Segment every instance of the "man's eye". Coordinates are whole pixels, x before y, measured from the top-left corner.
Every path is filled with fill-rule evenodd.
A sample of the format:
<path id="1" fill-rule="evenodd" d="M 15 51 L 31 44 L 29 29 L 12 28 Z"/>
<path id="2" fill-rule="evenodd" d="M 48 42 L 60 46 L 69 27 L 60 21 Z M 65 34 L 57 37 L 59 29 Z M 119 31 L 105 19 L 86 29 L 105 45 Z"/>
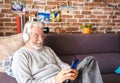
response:
<path id="1" fill-rule="evenodd" d="M 40 36 L 36 34 L 35 37 L 39 37 Z"/>

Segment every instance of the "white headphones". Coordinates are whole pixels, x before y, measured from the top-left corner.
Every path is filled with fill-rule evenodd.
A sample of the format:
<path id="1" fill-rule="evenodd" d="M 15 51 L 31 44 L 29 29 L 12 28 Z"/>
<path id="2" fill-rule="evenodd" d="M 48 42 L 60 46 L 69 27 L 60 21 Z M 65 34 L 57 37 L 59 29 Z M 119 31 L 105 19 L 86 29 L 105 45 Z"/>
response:
<path id="1" fill-rule="evenodd" d="M 30 31 L 31 33 L 32 22 L 27 22 L 24 27 L 23 36 L 23 38 L 24 42 L 28 41 L 30 37 L 29 36 Z"/>
<path id="2" fill-rule="evenodd" d="M 29 39 L 29 35 L 27 33 L 23 33 L 23 38 L 24 42 L 28 41 Z"/>

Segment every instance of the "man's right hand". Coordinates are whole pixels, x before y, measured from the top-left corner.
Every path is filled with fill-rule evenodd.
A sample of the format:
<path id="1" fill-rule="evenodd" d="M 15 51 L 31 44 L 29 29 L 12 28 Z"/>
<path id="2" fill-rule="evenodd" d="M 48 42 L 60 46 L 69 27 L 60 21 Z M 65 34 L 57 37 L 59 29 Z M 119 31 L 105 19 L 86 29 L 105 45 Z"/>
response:
<path id="1" fill-rule="evenodd" d="M 58 73 L 55 77 L 55 83 L 63 83 L 64 81 L 69 79 L 70 80 L 75 80 L 77 78 L 78 74 L 78 70 L 72 69 L 64 69 Z"/>

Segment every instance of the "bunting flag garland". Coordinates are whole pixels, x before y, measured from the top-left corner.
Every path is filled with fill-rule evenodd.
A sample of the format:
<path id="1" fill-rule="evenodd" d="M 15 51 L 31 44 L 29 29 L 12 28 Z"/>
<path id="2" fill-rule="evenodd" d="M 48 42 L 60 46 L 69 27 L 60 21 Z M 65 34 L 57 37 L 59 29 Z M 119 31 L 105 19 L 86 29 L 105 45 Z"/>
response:
<path id="1" fill-rule="evenodd" d="M 37 16 L 38 17 L 38 21 L 46 23 L 50 22 L 50 11 L 38 11 Z"/>
<path id="2" fill-rule="evenodd" d="M 52 15 L 51 13 L 52 17 L 52 22 L 60 22 L 60 11 L 56 10 L 52 11 Z"/>
<path id="3" fill-rule="evenodd" d="M 17 1 L 11 1 L 11 10 L 14 11 L 24 11 L 25 7 L 25 2 Z"/>

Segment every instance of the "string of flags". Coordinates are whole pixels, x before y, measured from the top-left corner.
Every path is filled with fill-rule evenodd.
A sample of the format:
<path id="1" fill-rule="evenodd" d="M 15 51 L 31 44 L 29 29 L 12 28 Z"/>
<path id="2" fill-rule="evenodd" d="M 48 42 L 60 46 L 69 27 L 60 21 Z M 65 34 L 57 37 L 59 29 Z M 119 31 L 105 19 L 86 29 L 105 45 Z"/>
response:
<path id="1" fill-rule="evenodd" d="M 35 10 L 37 11 L 37 17 L 38 21 L 41 21 L 47 23 L 51 21 L 54 22 L 60 22 L 60 14 L 67 15 L 71 15 L 69 14 L 73 15 L 74 13 L 74 6 L 69 6 L 69 2 L 67 0 L 67 5 L 62 5 L 58 8 L 57 4 L 55 8 L 57 9 L 51 9 L 51 12 L 50 10 L 46 10 L 46 7 L 45 7 L 42 9 Z M 28 10 L 29 9 L 30 12 L 28 13 L 30 14 L 32 10 L 34 6 L 35 0 L 32 5 L 31 3 L 31 8 L 29 8 L 27 9 L 26 7 L 26 3 L 23 1 L 17 0 L 19 1 L 11 1 L 11 10 L 15 12 L 16 10 L 16 12 L 19 11 L 25 12 L 28 11 Z M 30 16 L 32 15 L 29 15 L 29 17 Z"/>
<path id="2" fill-rule="evenodd" d="M 69 4 L 68 0 L 66 5 L 62 4 L 62 5 L 58 7 L 58 5 L 55 6 L 55 9 L 47 10 L 46 11 L 46 7 L 45 5 L 43 9 L 34 10 L 34 12 L 33 12 L 35 1 L 31 4 L 31 8 L 28 8 L 27 10 L 25 1 L 18 0 L 16 1 L 12 0 L 11 3 L 11 9 L 13 12 L 25 12 L 25 14 L 21 14 L 19 13 L 17 17 L 16 16 L 17 29 L 18 33 L 22 32 L 22 30 L 26 21 L 30 21 L 32 17 L 32 20 L 34 20 L 34 18 L 37 18 L 38 21 L 46 23 L 51 22 L 49 21 L 56 22 L 60 22 L 60 18 L 61 14 L 64 15 L 73 15 L 74 13 L 74 6 L 69 6 Z M 25 19 L 27 16 L 28 20 Z"/>

